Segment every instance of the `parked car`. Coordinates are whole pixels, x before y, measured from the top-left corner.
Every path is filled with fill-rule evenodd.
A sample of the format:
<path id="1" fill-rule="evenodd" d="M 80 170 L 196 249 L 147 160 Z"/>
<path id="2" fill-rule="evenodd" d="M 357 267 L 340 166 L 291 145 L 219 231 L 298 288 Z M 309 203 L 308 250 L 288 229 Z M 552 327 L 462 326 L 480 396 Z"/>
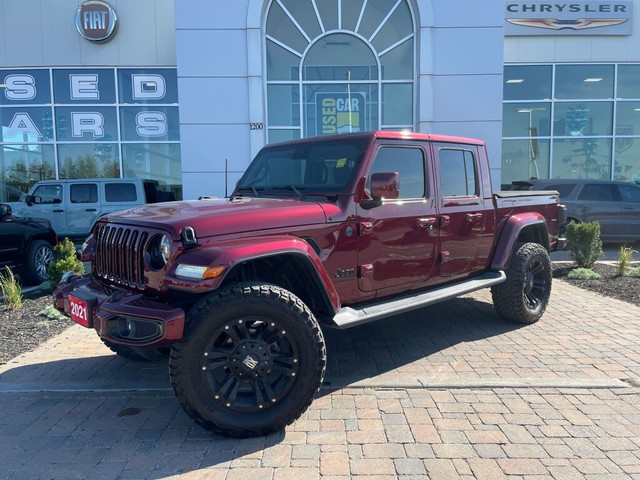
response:
<path id="1" fill-rule="evenodd" d="M 326 349 L 321 327 L 348 328 L 436 303 L 482 288 L 491 288 L 497 313 L 507 320 L 530 324 L 542 317 L 551 293 L 551 264 L 548 252 L 562 245 L 557 236 L 566 214 L 555 192 L 492 192 L 488 157 L 483 141 L 458 137 L 390 132 L 367 132 L 303 139 L 265 146 L 246 170 L 230 198 L 144 206 L 103 216 L 96 224 L 80 258 L 91 263 L 92 275 L 68 277 L 54 293 L 56 307 L 85 327 L 93 329 L 113 351 L 125 357 L 150 358 L 170 347 L 170 378 L 176 396 L 187 413 L 202 427 L 230 436 L 260 436 L 285 427 L 305 411 L 322 384 L 326 363 Z"/>
<path id="2" fill-rule="evenodd" d="M 57 244 L 57 236 L 46 219 L 17 217 L 12 215 L 12 208 L 6 204 L 0 204 L 0 266 L 3 271 L 5 267 L 11 268 L 14 273 L 20 276 L 24 284 L 39 284 L 47 280 L 48 276 L 47 271 L 49 265 L 53 259 L 53 246 Z"/>
<path id="3" fill-rule="evenodd" d="M 601 240 L 611 242 L 621 242 L 640 241 L 640 186 L 631 183 L 612 181 L 576 179 L 531 179 L 533 180 L 513 182 L 514 190 L 554 190 L 559 192 L 561 202 L 567 206 L 568 221 L 584 222 L 599 221 L 601 230 Z"/>
<path id="4" fill-rule="evenodd" d="M 159 190 L 157 181 L 129 178 L 95 178 L 89 179 L 51 180 L 40 181 L 33 185 L 20 207 L 13 206 L 16 215 L 44 218 L 50 221 L 54 230 L 59 237 L 68 237 L 72 239 L 83 239 L 88 236 L 97 219 L 108 213 L 133 207 L 147 203 L 174 200 L 173 195 Z"/>

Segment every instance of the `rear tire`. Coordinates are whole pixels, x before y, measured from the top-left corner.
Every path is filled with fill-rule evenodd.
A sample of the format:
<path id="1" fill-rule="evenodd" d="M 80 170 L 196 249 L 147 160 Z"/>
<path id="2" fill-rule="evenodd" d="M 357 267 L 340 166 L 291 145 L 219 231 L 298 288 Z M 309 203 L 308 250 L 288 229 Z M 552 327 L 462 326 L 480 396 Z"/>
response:
<path id="1" fill-rule="evenodd" d="M 231 285 L 204 298 L 188 312 L 184 335 L 181 341 L 172 346 L 170 362 L 170 378 L 176 397 L 185 411 L 193 420 L 204 428 L 223 435 L 237 437 L 261 436 L 281 429 L 294 421 L 308 408 L 323 382 L 326 363 L 326 352 L 323 335 L 314 316 L 307 306 L 291 292 L 273 285 L 253 282 Z"/>
<path id="2" fill-rule="evenodd" d="M 36 284 L 38 285 L 48 280 L 48 268 L 54 258 L 52 246 L 47 241 L 41 240 L 37 240 L 31 243 L 27 256 L 26 273 L 25 277 L 29 284 Z"/>
<path id="3" fill-rule="evenodd" d="M 531 324 L 537 322 L 543 314 L 550 298 L 552 275 L 551 263 L 548 252 L 542 245 L 534 243 L 526 243 L 517 245 L 506 271 L 506 281 L 491 288 L 494 306 L 499 315 L 510 321 L 527 324 Z"/>
<path id="4" fill-rule="evenodd" d="M 101 341 L 113 352 L 126 359 L 134 361 L 150 361 L 152 362 L 161 360 L 169 354 L 169 348 L 141 347 L 133 347 L 124 345 L 116 344 L 102 338 Z"/>

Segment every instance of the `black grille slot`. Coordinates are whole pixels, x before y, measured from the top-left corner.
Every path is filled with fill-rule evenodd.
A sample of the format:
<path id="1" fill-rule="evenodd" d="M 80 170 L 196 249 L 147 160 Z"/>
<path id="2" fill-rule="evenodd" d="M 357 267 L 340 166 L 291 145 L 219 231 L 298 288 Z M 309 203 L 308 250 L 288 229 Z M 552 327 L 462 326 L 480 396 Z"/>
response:
<path id="1" fill-rule="evenodd" d="M 98 225 L 95 234 L 97 245 L 93 268 L 96 276 L 113 283 L 138 289 L 144 289 L 144 250 L 149 237 L 147 232 L 137 230 L 133 228 L 114 225 Z"/>

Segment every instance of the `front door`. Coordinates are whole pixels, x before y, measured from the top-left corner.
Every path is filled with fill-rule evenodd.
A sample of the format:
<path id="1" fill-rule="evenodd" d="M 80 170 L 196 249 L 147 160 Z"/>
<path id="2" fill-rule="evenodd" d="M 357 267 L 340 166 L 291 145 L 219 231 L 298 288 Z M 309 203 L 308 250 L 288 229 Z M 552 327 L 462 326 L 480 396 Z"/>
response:
<path id="1" fill-rule="evenodd" d="M 486 221 L 486 211 L 480 191 L 480 182 L 476 147 L 450 144 L 434 144 L 433 148 L 439 170 L 439 208 L 438 225 L 440 229 L 440 274 L 446 276 L 462 274 L 481 267 L 476 264 L 480 240 Z M 493 209 L 488 212 L 493 215 Z"/>
<path id="2" fill-rule="evenodd" d="M 60 236 L 64 235 L 66 227 L 66 223 L 65 210 L 66 206 L 64 200 L 63 184 L 46 184 L 37 186 L 32 195 L 39 198 L 39 202 L 27 207 L 20 212 L 20 215 L 24 216 L 48 219 L 51 223 L 53 230 Z"/>
<path id="3" fill-rule="evenodd" d="M 370 184 L 371 175 L 375 173 L 397 172 L 399 176 L 399 198 L 395 200 L 383 200 L 382 205 L 358 209 L 359 241 L 358 263 L 359 267 L 359 286 L 362 291 L 369 292 L 424 281 L 428 278 L 435 262 L 438 234 L 435 226 L 436 206 L 427 181 L 429 177 L 426 170 L 425 151 L 419 147 L 403 147 L 382 143 L 377 145 L 377 151 L 373 165 L 368 175 L 367 190 Z"/>

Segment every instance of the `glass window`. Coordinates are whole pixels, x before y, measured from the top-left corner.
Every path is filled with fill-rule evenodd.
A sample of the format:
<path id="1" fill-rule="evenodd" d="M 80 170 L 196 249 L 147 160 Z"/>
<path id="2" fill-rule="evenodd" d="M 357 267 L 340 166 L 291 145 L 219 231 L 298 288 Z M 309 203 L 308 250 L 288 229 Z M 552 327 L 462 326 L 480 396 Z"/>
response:
<path id="1" fill-rule="evenodd" d="M 368 0 L 362 18 L 359 28 L 358 33 L 366 38 L 370 39 L 374 32 L 378 28 L 394 6 L 396 2 L 391 2 L 388 0 Z M 398 35 L 398 40 L 406 35 Z"/>
<path id="2" fill-rule="evenodd" d="M 320 1 L 316 0 L 316 4 L 324 26 L 325 31 L 335 30 L 339 28 L 338 21 L 338 0 L 322 0 Z M 345 1 L 341 2 L 345 4 Z"/>
<path id="3" fill-rule="evenodd" d="M 182 199 L 182 180 L 181 165 L 180 144 L 174 143 L 170 144 L 156 143 L 122 144 L 124 177 L 133 177 L 154 180 L 158 181 L 160 190 L 172 193 L 175 199 Z"/>
<path id="4" fill-rule="evenodd" d="M 9 143 L 23 143 L 46 142 L 53 141 L 53 137 L 52 116 L 50 107 L 5 107 L 0 109 L 0 141 Z"/>
<path id="5" fill-rule="evenodd" d="M 572 103 L 558 102 L 555 104 L 554 117 L 554 136 L 576 136 L 599 135 L 612 135 L 613 102 L 581 102 Z"/>
<path id="6" fill-rule="evenodd" d="M 640 83 L 638 80 L 640 77 L 640 65 L 618 65 L 617 90 L 617 98 L 629 98 L 640 99 Z"/>
<path id="7" fill-rule="evenodd" d="M 425 180 L 424 157 L 422 149 L 417 148 L 395 147 L 381 147 L 377 152 L 376 156 L 367 181 L 367 189 L 370 190 L 371 175 L 375 173 L 382 173 L 397 172 L 399 175 L 399 199 L 416 199 L 425 197 Z"/>
<path id="8" fill-rule="evenodd" d="M 640 102 L 618 101 L 616 108 L 616 135 L 636 135 L 640 134 Z"/>
<path id="9" fill-rule="evenodd" d="M 503 103 L 503 137 L 525 137 L 550 136 L 550 128 L 551 105 L 548 103 Z"/>
<path id="10" fill-rule="evenodd" d="M 123 141 L 179 141 L 180 137 L 179 132 L 179 126 L 178 107 L 148 106 L 150 107 L 122 107 L 120 111 L 121 133 Z"/>
<path id="11" fill-rule="evenodd" d="M 96 203 L 98 199 L 97 185 L 93 183 L 88 183 L 84 184 L 70 184 L 70 203 Z"/>
<path id="12" fill-rule="evenodd" d="M 105 183 L 105 200 L 108 202 L 134 202 L 137 200 L 136 187 L 134 183 Z"/>
<path id="13" fill-rule="evenodd" d="M 316 15 L 311 1 L 289 0 L 281 0 L 281 2 L 302 29 L 309 38 L 313 39 L 322 33 L 322 31 Z M 316 2 L 319 8 L 319 4 L 324 2 Z"/>
<path id="14" fill-rule="evenodd" d="M 5 192 L 10 198 L 14 198 L 20 192 L 26 193 L 35 182 L 42 180 L 55 179 L 55 162 L 53 145 L 36 145 L 32 144 L 12 145 L 5 144 L 0 147 L 0 182 L 6 184 Z M 2 201 L 20 201 L 7 199 Z"/>
<path id="15" fill-rule="evenodd" d="M 552 178 L 574 178 L 597 179 L 610 179 L 611 159 L 611 139 L 575 139 L 559 139 L 553 141 L 554 157 L 552 167 Z"/>
<path id="16" fill-rule="evenodd" d="M 399 3 L 391 15 L 377 32 L 371 41 L 376 50 L 380 52 L 395 44 L 398 40 L 410 35 L 413 31 L 412 19 L 408 4 L 405 2 Z"/>
<path id="17" fill-rule="evenodd" d="M 115 87 L 115 75 L 113 69 L 53 69 L 54 93 L 54 98 L 56 103 L 61 104 L 112 104 L 116 102 Z"/>
<path id="18" fill-rule="evenodd" d="M 577 200 L 593 201 L 614 201 L 615 198 L 613 190 L 613 186 L 610 184 L 585 184 L 582 189 L 578 195 Z"/>
<path id="19" fill-rule="evenodd" d="M 59 144 L 58 149 L 59 171 L 59 178 L 75 178 L 120 177 L 118 146 L 117 144 L 101 144 Z"/>
<path id="20" fill-rule="evenodd" d="M 268 132 L 268 143 L 275 143 L 300 138 L 300 129 L 272 129 L 270 128 Z"/>
<path id="21" fill-rule="evenodd" d="M 0 84 L 6 85 L 0 91 L 0 105 L 8 105 L 17 104 L 22 105 L 51 104 L 51 97 L 49 71 L 48 69 L 22 69 L 18 70 L 2 70 L 0 73 Z"/>
<path id="22" fill-rule="evenodd" d="M 299 78 L 299 73 L 300 57 L 283 48 L 274 42 L 267 40 L 266 45 L 267 80 L 293 80 L 297 82 Z"/>
<path id="23" fill-rule="evenodd" d="M 120 103 L 151 104 L 178 104 L 177 73 L 175 69 L 118 69 L 119 89 Z"/>
<path id="24" fill-rule="evenodd" d="M 613 98 L 614 69 L 613 65 L 557 65 L 556 70 L 555 98 L 562 99 L 608 99 Z"/>
<path id="25" fill-rule="evenodd" d="M 551 98 L 552 78 L 552 69 L 551 65 L 543 65 L 541 66 L 505 66 L 504 71 L 504 92 L 503 96 L 504 100 L 543 100 Z"/>
<path id="26" fill-rule="evenodd" d="M 355 31 L 356 26 L 359 18 L 363 3 L 363 0 L 350 0 L 348 1 L 342 1 L 342 28 L 348 30 Z"/>
<path id="27" fill-rule="evenodd" d="M 297 84 L 295 85 L 268 85 L 268 104 L 269 126 L 294 126 L 300 124 L 300 111 L 299 88 Z"/>
<path id="28" fill-rule="evenodd" d="M 267 23 L 267 34 L 288 47 L 302 55 L 309 42 L 307 40 L 294 24 L 291 19 L 280 6 L 277 2 L 272 2 Z"/>
<path id="29" fill-rule="evenodd" d="M 477 194 L 477 186 L 475 168 L 475 163 L 473 155 L 468 150 L 441 148 L 438 153 L 439 159 L 440 175 L 441 193 L 443 197 L 464 196 L 473 196 Z"/>
<path id="30" fill-rule="evenodd" d="M 382 125 L 393 125 L 404 126 L 413 124 L 413 109 L 414 105 L 413 98 L 413 84 L 383 84 L 382 88 L 383 92 L 382 107 Z"/>
<path id="31" fill-rule="evenodd" d="M 62 185 L 40 185 L 34 190 L 33 195 L 34 196 L 40 197 L 42 204 L 62 204 L 62 194 L 63 190 Z"/>
<path id="32" fill-rule="evenodd" d="M 640 184 L 640 138 L 618 137 L 615 140 L 615 152 L 614 175 L 614 180 L 631 182 Z"/>
<path id="33" fill-rule="evenodd" d="M 414 39 L 411 38 L 380 56 L 381 70 L 381 76 L 383 80 L 409 79 L 413 78 L 414 52 Z"/>
<path id="34" fill-rule="evenodd" d="M 377 79 L 377 64 L 375 56 L 370 47 L 361 40 L 353 35 L 342 33 L 335 33 L 323 37 L 310 48 L 304 60 L 303 73 L 303 80 L 334 80 L 345 81 Z"/>
<path id="35" fill-rule="evenodd" d="M 618 187 L 622 201 L 625 202 L 640 203 L 640 187 L 635 186 L 631 185 L 618 185 Z"/>
<path id="36" fill-rule="evenodd" d="M 528 180 L 532 178 L 537 178 L 544 179 L 548 178 L 549 166 L 550 144 L 550 140 L 541 140 L 535 139 L 507 140 L 503 140 L 502 147 L 502 189 L 507 188 L 513 181 Z"/>
<path id="37" fill-rule="evenodd" d="M 57 140 L 66 142 L 71 141 L 115 141 L 119 140 L 117 115 L 115 107 L 103 107 L 91 106 L 89 107 L 56 107 L 55 111 Z"/>

